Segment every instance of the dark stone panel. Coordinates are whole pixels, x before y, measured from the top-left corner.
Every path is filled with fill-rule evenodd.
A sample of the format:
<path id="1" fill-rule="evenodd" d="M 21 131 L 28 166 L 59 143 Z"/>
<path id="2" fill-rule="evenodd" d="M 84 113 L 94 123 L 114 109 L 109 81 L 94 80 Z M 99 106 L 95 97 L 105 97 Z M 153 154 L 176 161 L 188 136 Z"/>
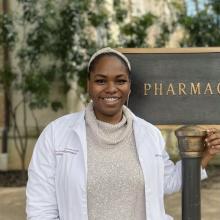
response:
<path id="1" fill-rule="evenodd" d="M 131 53 L 126 55 L 131 62 L 132 70 L 132 92 L 129 101 L 129 106 L 134 113 L 148 121 L 154 124 L 220 124 L 220 53 L 179 53 L 145 54 Z M 146 82 L 148 90 L 151 84 L 151 89 L 147 91 L 148 95 L 144 95 L 145 91 L 144 85 Z M 155 83 L 157 86 L 157 95 L 155 95 Z M 162 86 L 162 91 L 159 90 L 160 83 Z"/>

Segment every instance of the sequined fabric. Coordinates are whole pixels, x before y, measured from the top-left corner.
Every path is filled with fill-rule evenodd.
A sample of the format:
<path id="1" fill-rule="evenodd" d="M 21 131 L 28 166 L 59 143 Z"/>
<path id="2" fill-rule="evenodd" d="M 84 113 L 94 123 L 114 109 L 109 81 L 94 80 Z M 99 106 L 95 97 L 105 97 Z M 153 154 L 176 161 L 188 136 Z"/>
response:
<path id="1" fill-rule="evenodd" d="M 145 204 L 144 183 L 143 174 L 138 160 L 132 126 L 132 118 L 131 114 L 126 107 L 123 107 L 123 119 L 117 124 L 111 124 L 99 121 L 95 117 L 93 110 L 92 103 L 90 103 L 86 109 L 86 120 L 88 153 L 87 165 L 88 165 L 87 185 L 88 213 L 89 220 L 146 220 L 145 213 Z"/>

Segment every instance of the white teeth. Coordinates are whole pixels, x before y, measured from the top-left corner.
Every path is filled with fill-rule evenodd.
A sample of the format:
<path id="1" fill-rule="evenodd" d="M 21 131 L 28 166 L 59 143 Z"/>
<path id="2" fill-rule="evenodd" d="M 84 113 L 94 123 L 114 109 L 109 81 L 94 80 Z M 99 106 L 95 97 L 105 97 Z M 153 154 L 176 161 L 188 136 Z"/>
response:
<path id="1" fill-rule="evenodd" d="M 110 101 L 114 101 L 119 99 L 117 98 L 110 97 L 108 98 L 104 98 L 104 100 Z"/>

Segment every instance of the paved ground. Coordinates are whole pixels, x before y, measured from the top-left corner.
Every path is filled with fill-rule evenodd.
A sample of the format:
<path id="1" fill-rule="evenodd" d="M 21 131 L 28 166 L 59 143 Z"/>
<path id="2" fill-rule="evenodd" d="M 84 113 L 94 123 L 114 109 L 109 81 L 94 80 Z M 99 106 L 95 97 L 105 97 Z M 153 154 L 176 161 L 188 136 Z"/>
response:
<path id="1" fill-rule="evenodd" d="M 25 220 L 25 187 L 17 188 L 12 188 L 0 188 L 0 220 Z M 220 183 L 212 183 L 211 188 L 205 187 L 202 191 L 202 220 L 218 220 L 220 215 Z M 166 212 L 173 216 L 175 220 L 181 220 L 181 198 L 180 193 L 176 193 L 166 198 Z"/>
<path id="2" fill-rule="evenodd" d="M 25 220 L 25 196 L 25 190 L 22 186 L 22 188 L 17 188 L 11 187 L 13 188 L 0 188 L 0 220 Z"/>
<path id="3" fill-rule="evenodd" d="M 218 220 L 220 219 L 219 215 L 220 217 L 220 188 L 219 190 L 213 189 L 203 189 L 202 192 L 201 196 L 202 198 L 201 202 L 202 216 L 202 220 Z M 170 196 L 166 198 L 166 212 L 173 216 L 175 220 L 180 220 L 181 218 L 181 197 L 180 193 L 176 193 L 176 194 Z"/>

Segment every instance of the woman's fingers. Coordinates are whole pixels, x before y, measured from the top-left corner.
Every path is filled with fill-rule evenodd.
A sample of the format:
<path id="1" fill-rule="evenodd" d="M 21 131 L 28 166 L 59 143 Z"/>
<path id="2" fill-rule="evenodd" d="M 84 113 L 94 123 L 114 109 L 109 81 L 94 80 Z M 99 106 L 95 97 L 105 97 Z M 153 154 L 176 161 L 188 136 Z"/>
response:
<path id="1" fill-rule="evenodd" d="M 220 138 L 215 137 L 215 138 L 208 141 L 207 140 L 207 145 L 210 146 L 220 145 Z"/>
<path id="2" fill-rule="evenodd" d="M 214 128 L 211 128 L 207 130 L 207 137 L 205 139 L 206 147 L 207 147 L 206 151 L 208 151 L 208 154 L 213 155 L 214 155 L 218 153 L 220 153 L 220 131 Z"/>
<path id="3" fill-rule="evenodd" d="M 211 129 L 207 129 L 206 131 L 208 135 L 212 134 L 218 131 L 217 130 L 216 128 L 209 128 Z"/>
<path id="4" fill-rule="evenodd" d="M 208 148 L 208 151 L 210 155 L 214 155 L 218 153 L 220 153 L 220 145 L 216 145 L 218 146 L 213 146 Z"/>
<path id="5" fill-rule="evenodd" d="M 216 129 L 210 129 L 208 130 L 207 131 L 207 137 L 205 139 L 206 143 L 209 143 L 217 139 L 220 139 L 220 131 L 219 131 Z"/>

